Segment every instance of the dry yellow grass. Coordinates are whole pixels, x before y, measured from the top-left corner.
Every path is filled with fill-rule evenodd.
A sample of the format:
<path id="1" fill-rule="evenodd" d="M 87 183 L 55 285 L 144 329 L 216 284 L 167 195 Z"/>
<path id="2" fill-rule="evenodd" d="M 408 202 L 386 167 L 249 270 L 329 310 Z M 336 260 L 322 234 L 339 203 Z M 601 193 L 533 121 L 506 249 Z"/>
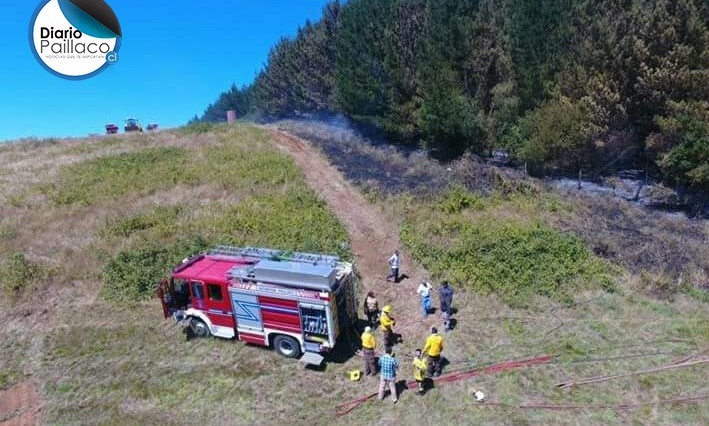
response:
<path id="1" fill-rule="evenodd" d="M 229 129 L 219 128 L 213 133 L 187 135 L 165 132 L 150 136 L 64 140 L 49 144 L 1 146 L 0 259 L 19 251 L 55 270 L 49 280 L 39 282 L 15 303 L 0 301 L 5 313 L 0 338 L 0 389 L 20 381 L 38 382 L 43 405 L 41 420 L 47 424 L 362 424 L 551 424 L 625 424 L 700 425 L 709 423 L 709 404 L 667 406 L 629 411 L 587 410 L 576 412 L 523 411 L 507 408 L 480 407 L 471 396 L 472 389 L 483 389 L 490 399 L 513 403 L 540 401 L 593 404 L 641 401 L 707 392 L 707 369 L 699 367 L 564 391 L 556 389 L 553 384 L 574 377 L 622 372 L 664 364 L 709 346 L 709 309 L 706 304 L 680 293 L 672 300 L 655 299 L 633 292 L 635 276 L 622 277 L 622 294 L 579 292 L 578 302 L 602 296 L 588 303 L 564 308 L 540 298 L 530 310 L 513 310 L 496 298 L 458 291 L 455 300 L 457 327 L 446 336 L 445 354 L 451 361 L 450 370 L 529 355 L 560 354 L 557 364 L 442 385 L 420 398 L 406 391 L 399 405 L 372 400 L 344 418 L 334 418 L 334 406 L 376 390 L 377 380 L 348 381 L 347 371 L 361 366 L 358 358 L 328 365 L 324 372 L 306 370 L 272 352 L 234 342 L 218 340 L 185 341 L 176 326 L 162 318 L 157 301 L 122 306 L 99 298 L 101 259 L 96 252 L 116 253 L 155 236 L 148 230 L 125 239 L 100 237 L 99 232 L 114 221 L 151 211 L 155 206 L 190 205 L 185 222 L 218 217 L 225 207 L 237 206 L 253 195 L 248 188 L 232 190 L 221 182 L 169 185 L 140 196 L 130 194 L 85 205 L 55 205 L 37 189 L 69 167 L 104 156 L 159 146 L 201 151 L 221 145 L 226 137 L 247 148 L 269 149 L 266 134 L 247 125 Z M 379 202 L 373 209 L 396 220 L 408 198 L 402 195 L 390 204 Z M 411 377 L 405 355 L 424 342 L 406 338 L 396 351 L 402 362 L 402 377 Z M 525 220 L 525 207 L 506 207 L 498 215 L 506 220 Z M 299 185 L 296 180 L 267 187 L 270 193 L 285 194 Z M 626 354 L 646 354 L 642 357 L 601 362 L 578 362 L 583 360 L 616 357 Z"/>

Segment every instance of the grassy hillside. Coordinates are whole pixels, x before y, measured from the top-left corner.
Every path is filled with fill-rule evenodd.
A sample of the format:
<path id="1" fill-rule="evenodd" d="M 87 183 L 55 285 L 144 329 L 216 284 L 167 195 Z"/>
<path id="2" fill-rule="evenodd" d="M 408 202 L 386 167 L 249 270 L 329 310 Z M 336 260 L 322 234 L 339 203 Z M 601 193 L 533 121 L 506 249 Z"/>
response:
<path id="1" fill-rule="evenodd" d="M 439 386 L 422 398 L 405 391 L 398 406 L 372 400 L 342 419 L 334 417 L 334 406 L 377 390 L 374 378 L 350 383 L 346 372 L 361 366 L 358 357 L 330 363 L 324 371 L 307 370 L 273 352 L 235 342 L 215 339 L 186 341 L 172 321 L 164 319 L 148 284 L 190 252 L 215 243 L 253 244 L 332 252 L 351 257 L 345 229 L 314 191 L 306 186 L 301 170 L 272 146 L 267 132 L 248 125 L 188 128 L 173 132 L 76 140 L 29 141 L 0 147 L 0 277 L 4 323 L 0 330 L 0 391 L 22 382 L 37 383 L 42 400 L 41 420 L 46 424 L 410 424 L 422 422 L 442 424 L 707 424 L 709 404 L 646 407 L 635 410 L 526 411 L 508 407 L 482 407 L 473 401 L 472 390 L 483 389 L 491 399 L 511 404 L 544 401 L 561 404 L 611 404 L 707 393 L 706 368 L 701 366 L 567 390 L 556 389 L 555 384 L 570 378 L 619 373 L 666 364 L 709 347 L 709 304 L 680 292 L 661 299 L 640 291 L 639 274 L 612 258 L 602 258 L 584 236 L 562 229 L 580 209 L 552 195 L 479 196 L 460 189 L 426 198 L 404 194 L 371 196 L 372 205 L 351 207 L 373 209 L 381 218 L 403 223 L 402 240 L 435 277 L 456 279 L 456 329 L 445 337 L 449 372 L 492 362 L 548 353 L 558 355 L 553 364 Z M 402 378 L 411 378 L 407 355 L 423 342 L 408 335 L 396 350 L 402 361 Z M 1 423 L 13 413 L 0 413 Z M 403 296 L 415 290 L 401 287 Z M 703 261 L 687 253 L 701 267 Z"/>
<path id="2" fill-rule="evenodd" d="M 361 190 L 374 205 L 386 205 L 395 220 L 403 225 L 404 239 L 418 259 L 439 276 L 470 283 L 476 271 L 468 271 L 458 276 L 444 264 L 441 255 L 450 256 L 456 250 L 449 250 L 449 242 L 460 242 L 466 234 L 469 240 L 456 246 L 471 252 L 462 254 L 456 261 L 465 262 L 464 257 L 474 255 L 476 245 L 479 253 L 481 240 L 474 234 L 481 233 L 500 244 L 492 248 L 490 260 L 499 261 L 502 269 L 519 268 L 531 272 L 529 263 L 539 259 L 554 260 L 541 250 L 545 247 L 563 257 L 548 265 L 536 265 L 551 269 L 564 263 L 563 246 L 579 255 L 607 261 L 604 267 L 619 266 L 621 270 L 606 271 L 616 276 L 628 272 L 628 278 L 639 290 L 657 297 L 670 297 L 677 292 L 687 291 L 704 300 L 709 286 L 709 220 L 690 220 L 686 215 L 645 208 L 613 196 L 589 196 L 577 191 L 559 191 L 542 180 L 531 178 L 518 170 L 492 166 L 471 155 L 443 164 L 419 151 L 399 149 L 387 143 L 362 136 L 343 121 L 332 122 L 285 120 L 277 123 L 279 128 L 308 140 L 318 147 L 342 173 Z M 523 258 L 507 259 L 508 247 L 518 247 Z M 554 285 L 538 274 L 534 274 L 535 279 Z M 491 282 L 483 282 L 477 286 L 478 292 Z M 543 232 L 530 234 L 534 228 Z M 479 261 L 469 266 L 476 269 Z M 577 240 L 581 240 L 585 248 L 580 247 Z"/>
<path id="3" fill-rule="evenodd" d="M 564 391 L 556 389 L 553 384 L 575 377 L 615 374 L 667 364 L 681 358 L 680 353 L 698 354 L 709 345 L 709 307 L 704 283 L 709 282 L 709 222 L 641 208 L 610 197 L 592 198 L 549 191 L 542 182 L 483 164 L 470 157 L 445 165 L 414 152 L 393 149 L 390 145 L 370 142 L 344 126 L 310 122 L 285 121 L 277 125 L 314 143 L 336 166 L 367 195 L 373 209 L 400 226 L 401 239 L 409 253 L 427 268 L 435 280 L 447 278 L 455 284 L 459 298 L 456 331 L 447 335 L 447 355 L 455 369 L 546 353 L 559 355 L 553 366 L 475 379 L 468 383 L 438 389 L 418 408 L 383 416 L 387 420 L 413 423 L 425 412 L 430 422 L 466 424 L 705 424 L 709 416 L 706 406 L 678 406 L 629 410 L 533 411 L 511 408 L 478 408 L 470 394 L 474 388 L 492 392 L 493 399 L 514 405 L 542 401 L 559 404 L 603 404 L 649 401 L 673 395 L 706 394 L 706 366 Z M 360 410 L 374 422 L 385 409 L 375 405 Z M 406 342 L 400 353 L 421 345 L 422 341 Z M 425 188 L 433 175 L 433 186 Z"/>
<path id="4" fill-rule="evenodd" d="M 456 186 L 431 203 L 415 203 L 408 211 L 402 229 L 402 238 L 412 254 L 437 278 L 457 283 L 484 294 L 495 293 L 510 305 L 524 306 L 537 294 L 558 301 L 573 302 L 573 296 L 581 288 L 602 288 L 614 291 L 616 279 L 613 268 L 595 256 L 580 239 L 572 234 L 563 234 L 545 224 L 532 213 L 540 207 L 528 197 L 517 197 L 510 199 L 495 197 L 481 198 Z"/>
<path id="5" fill-rule="evenodd" d="M 350 257 L 345 231 L 316 195 L 305 186 L 299 169 L 270 145 L 264 132 L 251 126 L 216 127 L 208 133 L 192 132 L 190 128 L 177 133 L 24 143 L 0 147 L 2 162 L 0 269 L 4 303 L 13 312 L 2 332 L 0 388 L 6 388 L 28 376 L 40 383 L 46 400 L 45 421 L 50 424 L 89 423 L 115 424 L 118 415 L 126 423 L 181 423 L 185 415 L 206 421 L 245 415 L 254 403 L 254 391 L 233 388 L 239 380 L 257 376 L 263 363 L 280 364 L 271 353 L 226 342 L 207 342 L 203 345 L 186 345 L 173 323 L 161 320 L 151 286 L 183 257 L 217 243 L 258 245 L 336 253 Z M 208 410 L 202 399 L 212 400 L 234 391 L 234 396 Z M 252 351 L 253 362 L 238 360 L 241 350 Z M 206 408 L 196 418 L 193 411 L 198 407 Z"/>

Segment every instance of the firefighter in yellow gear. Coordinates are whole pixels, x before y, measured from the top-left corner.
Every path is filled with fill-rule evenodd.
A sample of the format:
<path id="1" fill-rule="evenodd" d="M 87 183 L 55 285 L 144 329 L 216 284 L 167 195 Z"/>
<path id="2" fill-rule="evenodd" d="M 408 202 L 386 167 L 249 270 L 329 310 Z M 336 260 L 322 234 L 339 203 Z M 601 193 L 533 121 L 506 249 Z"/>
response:
<path id="1" fill-rule="evenodd" d="M 395 319 L 391 315 L 392 308 L 391 305 L 385 305 L 380 316 L 380 325 L 382 329 L 384 336 L 386 346 L 392 347 L 394 343 L 394 337 L 393 328 L 396 323 Z"/>
<path id="2" fill-rule="evenodd" d="M 369 375 L 374 376 L 377 374 L 376 359 L 374 350 L 376 346 L 376 341 L 371 331 L 371 327 L 367 326 L 361 336 L 361 340 L 363 353 L 364 365 L 364 370 L 366 375 L 369 376 Z"/>
<path id="3" fill-rule="evenodd" d="M 414 378 L 418 385 L 418 395 L 422 395 L 425 391 L 426 372 L 428 367 L 427 362 L 423 358 L 422 349 L 416 349 L 412 364 L 413 366 L 413 372 Z"/>
<path id="4" fill-rule="evenodd" d="M 431 332 L 432 334 L 426 340 L 423 351 L 427 356 L 429 361 L 428 370 L 429 375 L 437 376 L 441 374 L 441 355 L 443 348 L 443 337 L 439 335 L 436 327 L 432 327 Z"/>

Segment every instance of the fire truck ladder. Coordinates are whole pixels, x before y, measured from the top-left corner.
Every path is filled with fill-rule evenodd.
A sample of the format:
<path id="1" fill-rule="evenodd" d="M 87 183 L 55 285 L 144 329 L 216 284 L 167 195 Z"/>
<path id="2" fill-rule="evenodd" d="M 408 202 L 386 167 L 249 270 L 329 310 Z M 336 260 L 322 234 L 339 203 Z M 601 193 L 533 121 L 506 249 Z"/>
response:
<path id="1" fill-rule="evenodd" d="M 334 256 L 318 254 L 298 252 L 291 252 L 272 249 L 249 247 L 241 248 L 232 246 L 220 245 L 209 251 L 209 255 L 217 255 L 233 257 L 244 257 L 273 260 L 281 260 L 315 264 L 316 263 L 325 263 L 334 265 L 340 260 L 338 256 Z"/>

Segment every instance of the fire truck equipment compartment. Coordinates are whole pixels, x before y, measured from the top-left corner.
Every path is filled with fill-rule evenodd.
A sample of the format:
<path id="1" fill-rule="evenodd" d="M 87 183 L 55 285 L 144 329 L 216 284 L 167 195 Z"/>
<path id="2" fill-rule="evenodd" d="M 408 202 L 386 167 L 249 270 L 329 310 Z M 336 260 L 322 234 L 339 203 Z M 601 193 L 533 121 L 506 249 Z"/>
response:
<path id="1" fill-rule="evenodd" d="M 231 269 L 228 274 L 232 277 L 268 283 L 278 283 L 282 285 L 290 285 L 320 291 L 331 291 L 333 286 L 336 282 L 336 277 L 337 271 L 334 265 L 323 263 L 312 263 L 290 262 L 267 260 L 261 260 L 256 265 L 249 267 L 238 266 Z"/>

